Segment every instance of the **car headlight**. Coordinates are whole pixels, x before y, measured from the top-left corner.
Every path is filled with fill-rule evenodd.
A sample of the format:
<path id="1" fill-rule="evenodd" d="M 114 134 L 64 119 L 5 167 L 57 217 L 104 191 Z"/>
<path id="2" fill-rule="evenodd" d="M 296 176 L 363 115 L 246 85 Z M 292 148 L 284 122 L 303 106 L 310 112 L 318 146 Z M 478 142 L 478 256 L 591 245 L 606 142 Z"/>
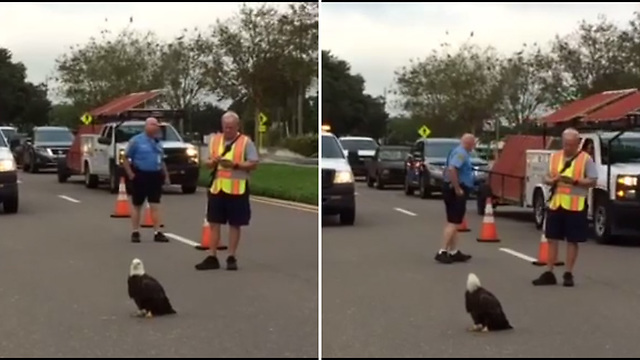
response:
<path id="1" fill-rule="evenodd" d="M 16 164 L 14 160 L 12 159 L 4 159 L 0 160 L 0 172 L 15 171 L 16 169 Z"/>
<path id="2" fill-rule="evenodd" d="M 198 156 L 198 152 L 196 148 L 192 146 L 186 149 L 186 152 L 187 156 L 192 157 L 196 157 Z"/>
<path id="3" fill-rule="evenodd" d="M 638 177 L 639 176 L 619 175 L 616 180 L 616 197 L 620 199 L 635 199 L 637 195 Z"/>
<path id="4" fill-rule="evenodd" d="M 339 184 L 353 183 L 354 179 L 353 175 L 351 171 L 337 171 L 335 174 L 334 179 L 334 183 Z"/>
<path id="5" fill-rule="evenodd" d="M 50 155 L 52 154 L 49 148 L 43 148 L 37 147 L 33 149 L 38 153 L 44 155 Z"/>
<path id="6" fill-rule="evenodd" d="M 119 151 L 118 160 L 119 164 L 123 164 L 124 163 L 125 155 L 125 149 L 120 149 Z"/>
<path id="7" fill-rule="evenodd" d="M 427 168 L 430 171 L 428 172 L 439 174 L 437 173 L 442 173 L 444 169 L 444 166 L 442 165 L 437 165 L 429 164 L 428 163 Z"/>

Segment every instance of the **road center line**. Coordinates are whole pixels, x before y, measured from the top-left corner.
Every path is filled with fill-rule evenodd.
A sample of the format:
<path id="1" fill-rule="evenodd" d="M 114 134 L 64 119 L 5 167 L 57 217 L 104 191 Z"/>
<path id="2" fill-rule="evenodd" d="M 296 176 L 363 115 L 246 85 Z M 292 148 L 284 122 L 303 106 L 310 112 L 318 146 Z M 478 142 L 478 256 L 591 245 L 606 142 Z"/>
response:
<path id="1" fill-rule="evenodd" d="M 411 216 L 417 216 L 417 214 L 401 208 L 395 208 L 393 209 L 401 213 Z"/>
<path id="2" fill-rule="evenodd" d="M 66 200 L 73 203 L 79 203 L 82 202 L 78 200 L 67 196 L 65 195 L 58 195 L 59 198 Z"/>
<path id="3" fill-rule="evenodd" d="M 499 248 L 499 251 L 501 251 L 521 259 L 528 262 L 534 262 L 538 260 L 534 258 L 516 251 L 508 248 Z"/>
<path id="4" fill-rule="evenodd" d="M 191 240 L 175 234 L 171 233 L 165 233 L 165 237 L 166 236 L 172 239 L 187 245 L 190 246 L 194 247 L 200 245 L 200 244 Z"/>

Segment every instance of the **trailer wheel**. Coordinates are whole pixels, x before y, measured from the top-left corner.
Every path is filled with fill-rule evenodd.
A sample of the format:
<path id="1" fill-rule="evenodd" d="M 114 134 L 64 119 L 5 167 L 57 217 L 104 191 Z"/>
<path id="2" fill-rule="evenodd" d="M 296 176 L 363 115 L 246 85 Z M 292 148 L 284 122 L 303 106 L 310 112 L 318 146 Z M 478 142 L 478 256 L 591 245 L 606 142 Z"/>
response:
<path id="1" fill-rule="evenodd" d="M 540 189 L 536 189 L 534 193 L 533 202 L 533 214 L 534 216 L 536 229 L 542 229 L 544 224 L 544 220 L 546 215 L 546 206 L 544 197 L 543 193 Z"/>
<path id="2" fill-rule="evenodd" d="M 487 198 L 491 196 L 491 189 L 486 185 L 482 185 L 478 190 L 477 197 L 476 195 L 477 207 L 477 214 L 481 216 L 485 216 L 485 211 Z M 494 207 L 495 209 L 495 204 Z"/>

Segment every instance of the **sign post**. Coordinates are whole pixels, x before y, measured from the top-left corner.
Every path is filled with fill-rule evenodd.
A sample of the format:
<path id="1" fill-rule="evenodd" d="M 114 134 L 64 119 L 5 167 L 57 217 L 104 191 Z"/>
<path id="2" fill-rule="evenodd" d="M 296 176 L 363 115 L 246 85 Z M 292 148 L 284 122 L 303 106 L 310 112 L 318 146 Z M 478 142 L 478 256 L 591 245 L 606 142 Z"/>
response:
<path id="1" fill-rule="evenodd" d="M 258 117 L 259 121 L 259 141 L 258 148 L 259 146 L 259 151 L 262 149 L 263 145 L 263 134 L 267 131 L 267 127 L 266 123 L 268 122 L 268 117 L 262 112 L 260 112 Z"/>
<path id="2" fill-rule="evenodd" d="M 424 125 L 418 129 L 418 133 L 422 138 L 426 138 L 430 135 L 431 131 L 426 125 Z"/>

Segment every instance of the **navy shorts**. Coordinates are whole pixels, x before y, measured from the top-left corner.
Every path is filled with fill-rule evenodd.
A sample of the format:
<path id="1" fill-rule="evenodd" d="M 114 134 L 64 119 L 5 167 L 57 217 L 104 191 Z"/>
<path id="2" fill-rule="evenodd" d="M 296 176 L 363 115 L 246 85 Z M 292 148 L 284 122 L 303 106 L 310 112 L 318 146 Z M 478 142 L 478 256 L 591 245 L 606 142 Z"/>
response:
<path id="1" fill-rule="evenodd" d="M 231 195 L 221 191 L 217 194 L 208 193 L 207 220 L 209 223 L 222 224 L 227 224 L 240 227 L 249 225 L 251 217 L 251 211 L 248 191 L 241 195 Z"/>
<path id="2" fill-rule="evenodd" d="M 462 188 L 464 192 L 464 196 L 458 196 L 455 192 L 454 188 L 448 184 L 444 184 L 442 192 L 445 206 L 447 222 L 451 224 L 460 225 L 463 221 L 466 214 L 466 208 L 469 192 L 467 188 L 463 187 Z"/>
<path id="3" fill-rule="evenodd" d="M 132 196 L 131 196 L 133 205 L 137 207 L 142 206 L 146 200 L 151 204 L 156 204 L 160 203 L 164 181 L 164 173 L 161 171 L 155 171 L 151 172 L 138 170 L 134 170 L 135 177 L 132 181 Z"/>
<path id="4" fill-rule="evenodd" d="M 555 210 L 547 210 L 546 220 L 545 235 L 548 240 L 565 240 L 571 243 L 579 243 L 586 242 L 588 238 L 588 229 L 587 211 L 569 211 L 563 208 L 559 208 Z"/>

